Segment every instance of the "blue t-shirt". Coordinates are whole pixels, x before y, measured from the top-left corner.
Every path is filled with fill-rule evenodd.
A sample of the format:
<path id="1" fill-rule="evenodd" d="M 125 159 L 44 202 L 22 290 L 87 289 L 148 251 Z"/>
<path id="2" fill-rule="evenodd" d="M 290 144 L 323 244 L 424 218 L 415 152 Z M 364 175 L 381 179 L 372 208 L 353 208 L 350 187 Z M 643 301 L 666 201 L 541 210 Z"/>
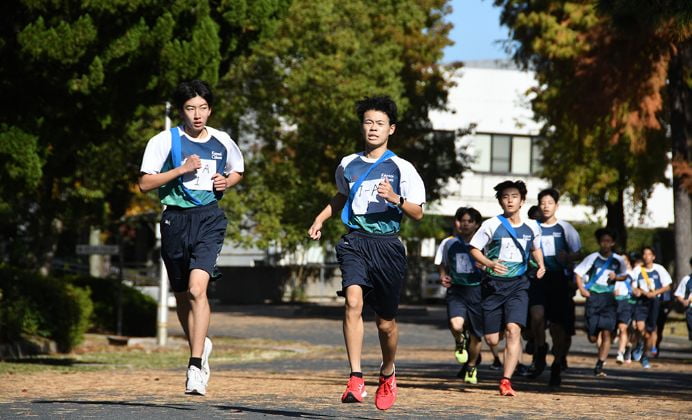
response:
<path id="1" fill-rule="evenodd" d="M 380 234 L 390 234 L 399 232 L 403 213 L 395 204 L 389 203 L 377 193 L 378 184 L 386 177 L 391 185 L 394 192 L 413 204 L 422 205 L 425 201 L 425 189 L 422 179 L 411 163 L 397 156 L 395 156 L 382 162 L 370 172 L 355 194 L 351 204 L 352 212 L 349 224 L 357 227 L 364 232 Z M 337 189 L 340 193 L 348 197 L 350 189 L 377 159 L 368 159 L 361 153 L 356 153 L 343 158 L 335 173 Z"/>
<path id="2" fill-rule="evenodd" d="M 634 271 L 634 282 L 636 287 L 646 292 L 655 290 L 672 284 L 672 280 L 668 272 L 663 266 L 654 263 L 652 269 L 647 269 L 642 266 L 638 270 Z M 658 295 L 658 298 L 664 301 L 668 301 L 672 299 L 672 292 L 668 291 Z M 643 270 L 646 270 L 647 275 L 649 278 L 649 282 L 647 282 L 643 274 Z"/>
<path id="3" fill-rule="evenodd" d="M 552 225 L 540 224 L 541 232 L 541 245 L 545 266 L 547 271 L 563 271 L 568 268 L 568 264 L 559 261 L 558 256 L 562 253 L 573 253 L 579 251 L 581 244 L 579 236 L 575 229 L 569 223 L 559 220 Z"/>
<path id="4" fill-rule="evenodd" d="M 501 275 L 486 267 L 487 272 L 495 277 L 511 278 L 524 274 L 527 268 L 530 251 L 540 248 L 540 240 L 541 234 L 538 225 L 532 220 L 525 222 L 518 226 L 513 226 L 522 249 L 517 248 L 514 239 L 502 224 L 498 217 L 493 217 L 484 221 L 471 240 L 470 245 L 476 249 L 483 250 L 486 257 L 492 260 L 497 260 L 508 269 L 507 273 Z"/>
<path id="5" fill-rule="evenodd" d="M 183 180 L 191 195 L 198 200 L 200 204 L 189 201 L 183 191 L 178 177 L 158 188 L 159 197 L 162 204 L 188 208 L 212 203 L 221 198 L 222 194 L 213 190 L 211 178 L 215 173 L 228 175 L 232 172 L 244 173 L 244 163 L 242 155 L 237 145 L 225 132 L 209 127 L 205 127 L 208 134 L 204 139 L 190 139 L 183 130 L 178 127 L 181 143 L 181 165 L 187 157 L 195 154 L 199 156 L 202 162 L 202 167 L 195 172 L 183 175 Z M 170 131 L 165 130 L 150 139 L 145 150 L 140 172 L 148 174 L 154 174 L 166 172 L 174 168 L 171 153 L 172 140 Z"/>
<path id="6" fill-rule="evenodd" d="M 600 270 L 607 262 L 609 258 L 601 256 L 599 252 L 594 252 L 588 256 L 575 267 L 574 272 L 584 279 L 584 285 L 588 284 L 600 271 L 600 276 L 592 282 L 592 285 L 589 291 L 592 293 L 614 293 L 615 283 L 609 281 L 609 273 L 614 272 L 616 276 L 622 276 L 627 274 L 626 265 L 624 261 L 620 255 L 612 253 L 613 258 L 611 259 L 610 263 L 604 270 Z"/>
<path id="7" fill-rule="evenodd" d="M 471 286 L 476 286 L 480 284 L 481 276 L 480 270 L 475 266 L 475 262 L 469 252 L 469 247 L 461 237 L 456 236 L 445 239 L 440 245 L 434 262 L 439 265 L 443 265 L 452 279 L 452 283 L 456 285 Z"/>

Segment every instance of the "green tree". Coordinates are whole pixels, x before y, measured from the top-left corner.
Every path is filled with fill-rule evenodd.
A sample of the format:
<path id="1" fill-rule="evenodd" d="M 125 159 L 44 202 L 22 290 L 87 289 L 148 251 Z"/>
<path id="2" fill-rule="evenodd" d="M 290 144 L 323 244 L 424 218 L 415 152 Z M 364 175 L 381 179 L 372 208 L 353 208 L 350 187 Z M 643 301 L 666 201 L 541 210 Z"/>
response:
<path id="1" fill-rule="evenodd" d="M 449 9 L 444 0 L 409 0 L 372 3 L 360 0 L 344 2 L 332 0 L 318 2 L 295 0 L 273 38 L 257 44 L 249 57 L 222 77 L 221 86 L 230 93 L 223 96 L 229 100 L 221 108 L 229 111 L 225 118 L 244 138 L 252 140 L 250 159 L 246 179 L 238 193 L 238 199 L 225 200 L 233 222 L 236 241 L 253 235 L 262 247 L 273 243 L 290 250 L 307 240 L 306 232 L 314 217 L 335 193 L 334 172 L 341 157 L 361 149 L 362 145 L 353 103 L 366 96 L 388 94 L 398 103 L 401 117 L 395 134 L 390 139 L 390 147 L 398 154 L 414 163 L 426 182 L 429 200 L 437 198 L 445 181 L 460 174 L 466 161 L 455 149 L 453 137 L 433 133 L 427 111 L 444 107 L 450 85 L 443 67 L 439 65 L 444 47 L 450 43 L 448 35 L 451 26 L 442 19 Z M 325 225 L 324 238 L 333 240 L 343 229 L 338 221 Z"/>
<path id="2" fill-rule="evenodd" d="M 35 268 L 48 266 L 61 237 L 67 251 L 72 253 L 75 233 L 90 225 L 107 225 L 121 216 L 129 205 L 142 151 L 148 138 L 163 127 L 163 103 L 180 79 L 204 78 L 214 85 L 264 32 L 270 32 L 291 0 L 213 0 L 201 1 L 181 0 L 158 2 L 139 0 L 126 1 L 84 0 L 80 1 L 12 0 L 4 8 L 0 20 L 0 86 L 4 96 L 0 104 L 0 162 L 5 170 L 0 175 L 3 195 L 0 204 L 0 243 L 8 244 L 2 258 L 16 264 Z"/>
<path id="3" fill-rule="evenodd" d="M 664 103 L 662 94 L 666 81 L 666 71 L 672 52 L 669 39 L 654 37 L 640 31 L 616 31 L 611 16 L 599 14 L 594 1 L 537 2 L 522 0 L 496 0 L 495 4 L 503 8 L 501 21 L 510 28 L 514 57 L 523 66 L 534 69 L 539 83 L 532 105 L 538 119 L 544 122 L 544 176 L 568 193 L 574 201 L 608 208 L 608 226 L 617 232 L 622 245 L 626 247 L 626 233 L 624 217 L 624 191 L 630 191 L 643 212 L 654 185 L 659 182 L 667 183 L 664 172 L 668 162 L 666 154 L 670 149 L 665 139 Z"/>

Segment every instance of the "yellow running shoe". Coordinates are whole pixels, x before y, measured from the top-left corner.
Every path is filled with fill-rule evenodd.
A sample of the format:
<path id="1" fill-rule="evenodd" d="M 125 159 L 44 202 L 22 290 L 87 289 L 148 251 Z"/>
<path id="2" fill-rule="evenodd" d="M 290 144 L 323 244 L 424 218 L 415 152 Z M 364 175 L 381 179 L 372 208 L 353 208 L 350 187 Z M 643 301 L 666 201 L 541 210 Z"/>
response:
<path id="1" fill-rule="evenodd" d="M 468 367 L 464 379 L 465 383 L 473 384 L 477 384 L 477 369 L 474 365 L 473 367 Z"/>
<path id="2" fill-rule="evenodd" d="M 465 347 L 465 343 L 463 339 L 462 341 L 456 344 L 456 346 L 454 354 L 457 361 L 461 364 L 465 364 L 468 360 L 468 353 Z"/>

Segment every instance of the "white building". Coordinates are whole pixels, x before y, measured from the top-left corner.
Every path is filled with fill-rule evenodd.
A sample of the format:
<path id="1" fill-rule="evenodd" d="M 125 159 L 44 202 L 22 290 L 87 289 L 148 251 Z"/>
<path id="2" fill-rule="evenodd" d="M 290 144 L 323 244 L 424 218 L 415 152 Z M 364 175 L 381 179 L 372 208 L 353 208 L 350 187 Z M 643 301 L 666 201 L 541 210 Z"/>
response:
<path id="1" fill-rule="evenodd" d="M 457 139 L 457 145 L 460 150 L 466 144 L 469 151 L 476 159 L 470 170 L 464 173 L 461 183 L 451 182 L 446 188 L 446 197 L 430 205 L 430 212 L 436 214 L 453 215 L 459 206 L 472 206 L 479 210 L 483 216 L 488 217 L 497 214 L 500 210 L 494 195 L 493 186 L 506 179 L 521 179 L 526 182 L 528 191 L 527 202 L 523 209 L 525 213 L 531 205 L 536 204 L 536 196 L 539 191 L 550 186 L 548 182 L 533 175 L 540 167 L 540 151 L 535 144 L 535 137 L 539 133 L 540 125 L 534 121 L 529 101 L 530 95 L 529 90 L 537 85 L 532 72 L 520 71 L 510 61 L 480 61 L 468 62 L 452 76 L 456 84 L 450 91 L 447 112 L 432 112 L 430 116 L 435 130 L 454 131 L 474 125 L 473 134 Z M 673 222 L 673 191 L 659 184 L 648 204 L 648 213 L 641 221 L 633 209 L 625 209 L 628 226 L 665 227 Z M 573 205 L 567 200 L 561 200 L 557 217 L 574 222 L 586 222 L 600 219 L 605 221 L 605 211 L 594 212 L 591 207 Z"/>

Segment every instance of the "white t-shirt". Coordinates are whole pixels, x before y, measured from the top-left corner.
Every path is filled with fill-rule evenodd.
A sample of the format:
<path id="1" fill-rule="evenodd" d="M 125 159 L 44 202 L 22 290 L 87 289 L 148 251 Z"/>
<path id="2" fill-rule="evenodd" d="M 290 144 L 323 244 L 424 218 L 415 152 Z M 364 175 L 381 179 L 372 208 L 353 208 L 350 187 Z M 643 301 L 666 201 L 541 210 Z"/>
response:
<path id="1" fill-rule="evenodd" d="M 391 234 L 399 231 L 402 214 L 401 210 L 394 204 L 389 203 L 377 194 L 378 186 L 386 177 L 390 183 L 394 192 L 413 204 L 422 205 L 426 202 L 425 187 L 421 178 L 412 164 L 397 156 L 382 161 L 371 171 L 355 193 L 351 206 L 352 211 L 350 224 L 365 232 L 381 234 Z M 343 158 L 336 170 L 335 175 L 336 185 L 339 192 L 348 198 L 352 185 L 379 159 L 368 159 L 360 153 L 354 153 Z"/>
<path id="2" fill-rule="evenodd" d="M 590 276 L 595 276 L 600 271 L 600 275 L 592 285 L 591 290 L 597 293 L 613 292 L 615 285 L 608 285 L 609 273 L 614 273 L 618 276 L 626 275 L 627 271 L 624 259 L 618 254 L 612 253 L 613 258 L 607 267 L 601 271 L 601 267 L 604 266 L 608 259 L 601 256 L 599 252 L 594 252 L 581 261 L 574 269 L 574 273 L 583 278 L 583 282 L 585 286 L 592 281 Z"/>
<path id="3" fill-rule="evenodd" d="M 683 277 L 675 291 L 674 295 L 683 299 L 690 299 L 690 303 L 689 305 L 692 309 L 692 299 L 689 298 L 692 297 L 692 293 L 690 296 L 685 295 L 687 294 L 687 285 L 690 280 L 690 275 L 686 275 L 688 276 Z"/>
<path id="4" fill-rule="evenodd" d="M 666 269 L 661 265 L 654 263 L 652 269 L 645 269 L 651 283 L 651 288 L 642 274 L 642 268 L 646 268 L 642 265 L 639 269 L 633 271 L 633 277 L 635 280 L 634 287 L 637 287 L 645 292 L 653 291 L 658 288 L 672 284 L 672 280 Z M 661 285 L 657 287 L 658 283 Z"/>
<path id="5" fill-rule="evenodd" d="M 182 164 L 187 156 L 198 155 L 202 163 L 202 167 L 194 172 L 189 173 L 157 188 L 162 204 L 189 208 L 201 205 L 207 205 L 217 200 L 222 196 L 221 192 L 214 191 L 212 178 L 215 173 L 227 175 L 233 172 L 244 173 L 244 163 L 242 155 L 237 145 L 227 133 L 210 127 L 206 127 L 208 135 L 204 138 L 196 139 L 188 137 L 180 127 L 176 127 L 180 136 L 181 154 L 178 158 Z M 140 173 L 151 174 L 159 174 L 175 168 L 171 154 L 172 138 L 170 130 L 165 130 L 152 137 L 147 144 L 140 169 Z"/>

